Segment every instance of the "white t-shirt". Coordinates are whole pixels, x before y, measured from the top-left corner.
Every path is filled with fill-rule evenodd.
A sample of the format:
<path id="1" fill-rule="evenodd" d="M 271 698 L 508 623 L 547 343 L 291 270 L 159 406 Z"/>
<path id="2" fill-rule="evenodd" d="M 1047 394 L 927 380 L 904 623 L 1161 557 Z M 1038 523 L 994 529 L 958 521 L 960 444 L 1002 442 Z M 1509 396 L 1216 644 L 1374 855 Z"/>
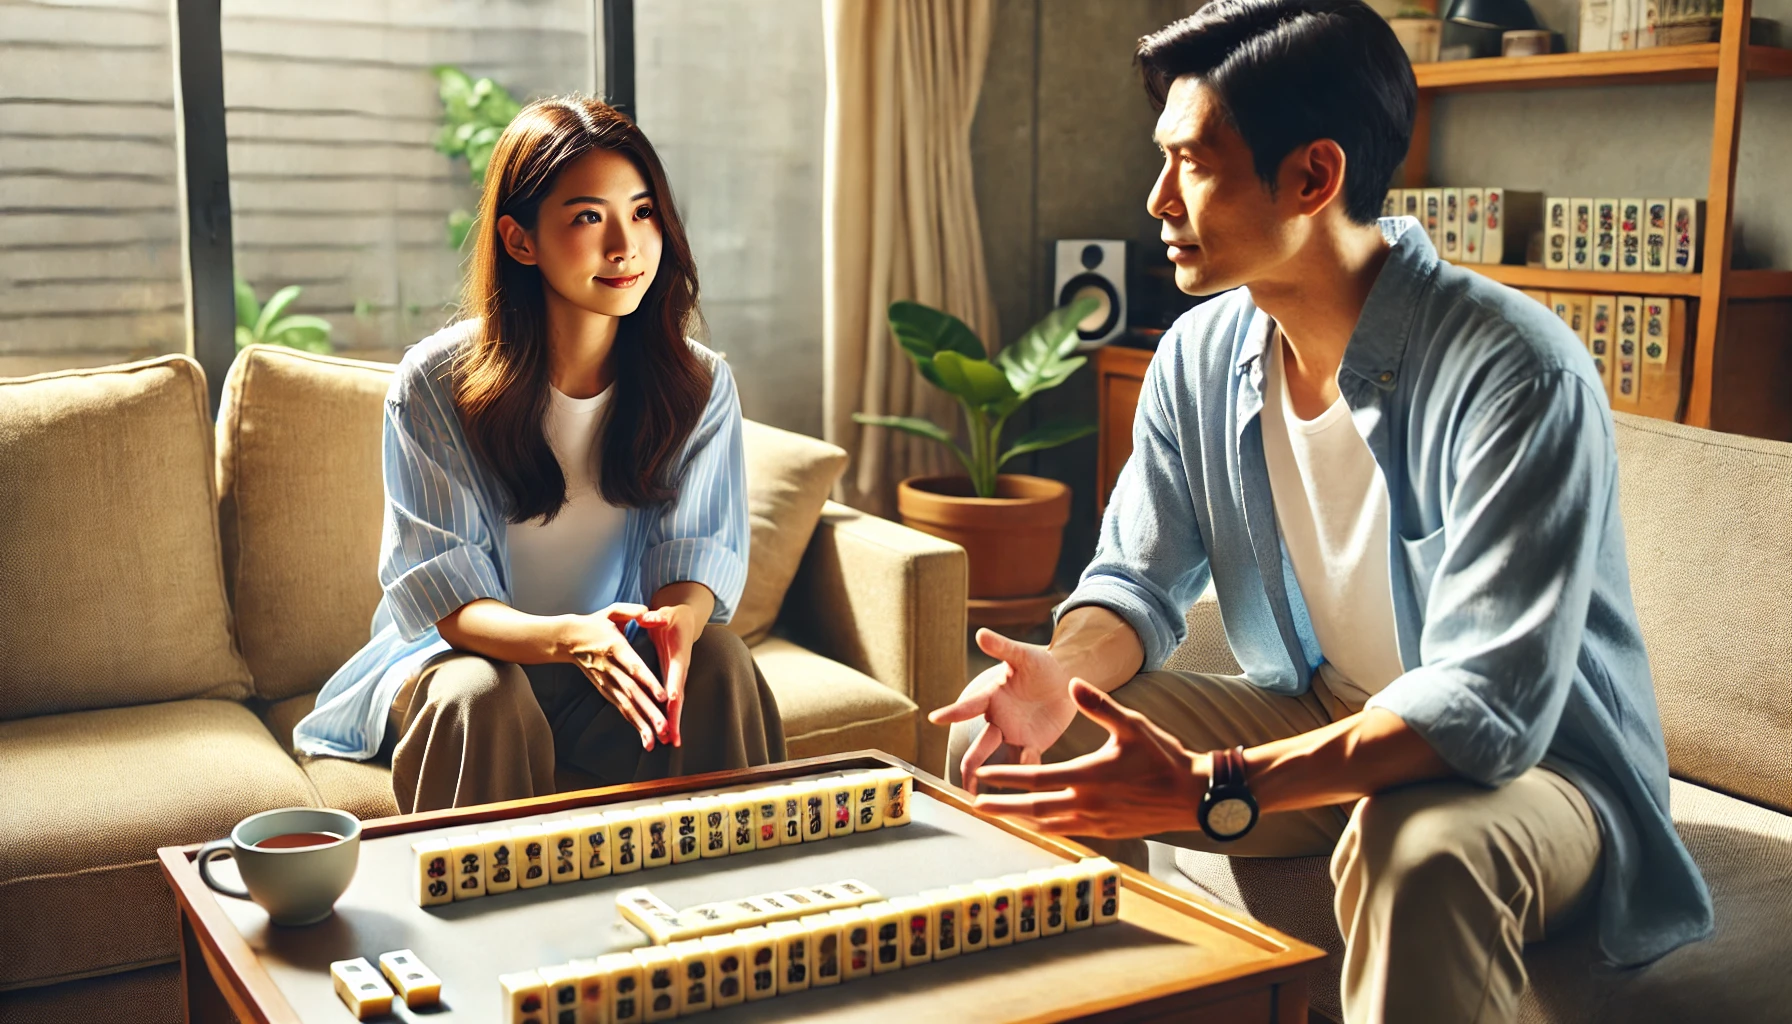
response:
<path id="1" fill-rule="evenodd" d="M 1389 493 L 1378 463 L 1355 425 L 1342 395 L 1314 420 L 1300 420 L 1290 400 L 1284 366 L 1285 341 L 1279 329 L 1273 334 L 1265 379 L 1262 437 L 1277 520 L 1325 662 L 1320 670 L 1321 680 L 1352 711 L 1403 673 L 1393 612 L 1389 560 Z"/>
<path id="2" fill-rule="evenodd" d="M 566 478 L 568 502 L 552 520 L 544 524 L 539 518 L 520 524 L 508 524 L 506 534 L 511 576 L 512 608 L 543 616 L 596 611 L 580 606 L 580 597 L 589 591 L 592 576 L 602 570 L 606 555 L 622 534 L 626 511 L 605 501 L 597 489 L 596 472 L 597 425 L 614 387 L 591 398 L 570 398 L 551 386 L 543 430 Z"/>

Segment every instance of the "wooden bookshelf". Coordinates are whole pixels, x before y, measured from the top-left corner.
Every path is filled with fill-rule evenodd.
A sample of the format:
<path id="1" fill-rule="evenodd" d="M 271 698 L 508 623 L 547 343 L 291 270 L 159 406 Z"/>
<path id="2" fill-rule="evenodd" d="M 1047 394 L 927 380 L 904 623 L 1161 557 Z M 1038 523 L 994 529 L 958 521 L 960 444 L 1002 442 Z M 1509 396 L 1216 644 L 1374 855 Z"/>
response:
<path id="1" fill-rule="evenodd" d="M 1553 54 L 1527 57 L 1495 58 L 1420 64 L 1414 67 L 1419 89 L 1435 92 L 1500 91 L 1633 84 L 1653 84 L 1717 80 L 1721 43 L 1706 43 L 1625 51 Z M 1792 50 L 1762 46 L 1747 46 L 1744 53 L 1749 76 L 1763 78 L 1792 77 Z"/>
<path id="2" fill-rule="evenodd" d="M 1750 78 L 1792 78 L 1792 50 L 1747 45 L 1752 0 L 1733 0 L 1725 5 L 1719 42 L 1612 52 L 1574 53 L 1422 64 L 1414 68 L 1420 95 L 1413 137 L 1401 186 L 1428 186 L 1433 97 L 1454 92 L 1545 89 L 1709 81 L 1714 83 L 1714 107 L 1701 270 L 1693 274 L 1628 274 L 1552 271 L 1527 266 L 1481 265 L 1469 268 L 1517 288 L 1637 294 L 1640 290 L 1698 302 L 1686 398 L 1676 418 L 1691 425 L 1792 440 L 1792 407 L 1782 383 L 1792 377 L 1792 346 L 1778 326 L 1792 320 L 1792 270 L 1735 270 L 1731 266 L 1736 171 L 1745 85 Z"/>

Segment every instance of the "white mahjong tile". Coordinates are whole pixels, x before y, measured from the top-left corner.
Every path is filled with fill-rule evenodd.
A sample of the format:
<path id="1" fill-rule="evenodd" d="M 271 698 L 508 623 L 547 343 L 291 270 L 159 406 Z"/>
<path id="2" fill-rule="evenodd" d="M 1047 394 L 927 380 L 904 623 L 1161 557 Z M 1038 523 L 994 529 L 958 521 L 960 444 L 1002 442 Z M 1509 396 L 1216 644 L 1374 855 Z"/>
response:
<path id="1" fill-rule="evenodd" d="M 818 987 L 837 984 L 843 979 L 843 951 L 841 938 L 842 922 L 830 913 L 818 913 L 799 918 L 797 923 L 809 933 L 810 973 L 812 986 Z"/>
<path id="2" fill-rule="evenodd" d="M 678 1010 L 680 1016 L 690 1015 L 708 1010 L 714 1006 L 714 956 L 709 946 L 699 940 L 672 942 L 667 948 L 676 958 L 679 974 Z"/>
<path id="3" fill-rule="evenodd" d="M 726 856 L 729 849 L 729 835 L 730 827 L 728 806 L 724 800 L 713 796 L 698 797 L 694 802 L 701 814 L 702 858 L 713 858 Z"/>
<path id="4" fill-rule="evenodd" d="M 412 846 L 414 860 L 413 877 L 416 900 L 420 908 L 453 902 L 452 877 L 452 845 L 445 838 L 415 842 Z"/>
<path id="5" fill-rule="evenodd" d="M 450 837 L 451 851 L 450 861 L 452 873 L 454 900 L 460 900 L 478 898 L 486 894 L 486 874 L 484 856 L 484 843 L 476 833 Z"/>
<path id="6" fill-rule="evenodd" d="M 1096 900 L 1094 920 L 1097 925 L 1111 924 L 1119 915 L 1122 885 L 1118 866 L 1106 857 L 1098 857 L 1085 861 L 1091 868 Z"/>
<path id="7" fill-rule="evenodd" d="M 662 805 L 668 815 L 672 846 L 672 862 L 677 864 L 701 858 L 701 829 L 699 821 L 700 815 L 694 802 L 690 800 L 669 800 Z"/>
<path id="8" fill-rule="evenodd" d="M 573 959 L 569 964 L 576 972 L 579 989 L 578 1024 L 609 1024 L 610 978 L 598 958 Z"/>
<path id="9" fill-rule="evenodd" d="M 854 781 L 850 777 L 842 776 L 828 780 L 829 810 L 829 837 L 838 837 L 851 834 L 855 831 L 855 817 L 856 789 Z"/>
<path id="10" fill-rule="evenodd" d="M 972 883 L 974 887 L 984 892 L 987 898 L 988 916 L 988 930 L 987 945 L 992 947 L 1009 945 L 1014 941 L 1017 915 L 1016 898 L 1012 882 L 993 879 L 984 879 Z"/>
<path id="11" fill-rule="evenodd" d="M 538 967 L 536 972 L 541 979 L 545 990 L 545 1002 L 547 1009 L 547 1024 L 579 1024 L 580 969 L 571 963 Z"/>
<path id="12" fill-rule="evenodd" d="M 677 915 L 675 910 L 644 887 L 636 887 L 620 891 L 615 898 L 618 912 L 646 934 L 656 943 L 662 944 L 670 938 L 677 926 Z"/>
<path id="13" fill-rule="evenodd" d="M 636 1024 L 643 1019 L 644 1005 L 643 997 L 644 981 L 643 971 L 639 960 L 629 952 L 602 955 L 597 960 L 598 969 L 608 981 L 609 996 L 608 1009 L 608 1024 Z"/>
<path id="14" fill-rule="evenodd" d="M 737 932 L 728 932 L 704 937 L 701 941 L 709 950 L 714 964 L 712 1001 L 715 1006 L 722 1007 L 741 1003 L 746 997 L 747 974 L 744 945 Z"/>
<path id="15" fill-rule="evenodd" d="M 799 922 L 786 920 L 773 923 L 767 927 L 777 944 L 778 989 L 780 993 L 794 992 L 806 989 L 810 986 L 810 956 L 809 933 Z"/>
<path id="16" fill-rule="evenodd" d="M 778 823 L 778 814 L 781 795 L 771 786 L 750 791 L 747 795 L 754 807 L 754 819 L 756 848 L 763 849 L 780 845 L 780 833 Z"/>
<path id="17" fill-rule="evenodd" d="M 904 896 L 891 901 L 902 914 L 901 920 L 903 963 L 905 967 L 928 963 L 932 960 L 935 940 L 935 927 L 937 919 L 933 908 L 926 900 L 913 896 Z"/>
<path id="18" fill-rule="evenodd" d="M 678 1016 L 678 964 L 675 956 L 665 946 L 650 946 L 634 950 L 634 956 L 640 961 L 643 972 L 643 994 L 644 1008 L 643 1021 L 654 1022 L 668 1020 Z"/>
<path id="19" fill-rule="evenodd" d="M 486 891 L 489 896 L 512 891 L 518 888 L 514 839 L 506 828 L 482 830 L 479 835 L 484 844 L 484 856 L 487 870 Z"/>
<path id="20" fill-rule="evenodd" d="M 413 1010 L 435 1005 L 440 1001 L 441 981 L 411 950 L 405 949 L 380 954 L 377 962 L 381 972 L 408 1008 Z"/>
<path id="21" fill-rule="evenodd" d="M 1067 885 L 1058 868 L 1042 868 L 1029 871 L 1028 875 L 1036 880 L 1039 888 L 1039 931 L 1042 936 L 1056 935 L 1064 931 L 1067 905 Z"/>
<path id="22" fill-rule="evenodd" d="M 390 1013 L 394 991 L 364 957 L 330 963 L 329 970 L 334 990 L 358 1021 Z"/>
<path id="23" fill-rule="evenodd" d="M 775 787 L 778 811 L 779 845 L 788 845 L 802 842 L 805 791 L 803 787 L 791 783 Z"/>
<path id="24" fill-rule="evenodd" d="M 512 826 L 511 833 L 515 847 L 517 880 L 519 888 L 532 888 L 550 884 L 549 829 L 545 824 L 536 823 Z"/>
<path id="25" fill-rule="evenodd" d="M 1000 882 L 1006 887 L 1012 887 L 1014 894 L 1015 941 L 1028 941 L 1040 937 L 1041 915 L 1042 911 L 1039 881 L 1026 874 L 1013 874 L 1001 877 Z"/>
<path id="26" fill-rule="evenodd" d="M 777 939 L 767 926 L 755 926 L 736 931 L 732 934 L 740 941 L 743 953 L 746 999 L 752 1002 L 778 995 Z"/>
<path id="27" fill-rule="evenodd" d="M 1067 884 L 1066 903 L 1066 929 L 1072 930 L 1090 927 L 1094 924 L 1095 904 L 1095 887 L 1094 872 L 1087 862 L 1078 862 L 1066 866 L 1062 872 Z"/>
<path id="28" fill-rule="evenodd" d="M 640 816 L 634 811 L 620 810 L 605 813 L 605 818 L 610 823 L 613 845 L 612 854 L 613 874 L 634 872 L 641 869 L 644 848 Z"/>
<path id="29" fill-rule="evenodd" d="M 901 969 L 904 963 L 904 911 L 891 900 L 865 905 L 864 912 L 871 921 L 873 930 L 873 971 L 880 974 Z"/>
<path id="30" fill-rule="evenodd" d="M 580 880 L 582 876 L 582 859 L 580 853 L 581 832 L 579 827 L 570 820 L 558 820 L 547 823 L 550 882 L 562 883 Z"/>
<path id="31" fill-rule="evenodd" d="M 879 829 L 883 824 L 883 805 L 884 791 L 877 773 L 872 771 L 862 771 L 848 776 L 848 780 L 853 789 L 854 827 L 856 831 L 867 831 Z"/>
<path id="32" fill-rule="evenodd" d="M 977 952 L 987 948 L 989 917 L 987 892 L 976 885 L 952 885 L 951 890 L 960 901 L 959 923 L 961 951 L 967 953 Z"/>
<path id="33" fill-rule="evenodd" d="M 802 836 L 804 843 L 829 838 L 829 813 L 831 809 L 831 789 L 825 781 L 814 781 L 803 786 L 802 793 Z"/>
<path id="34" fill-rule="evenodd" d="M 538 972 L 532 970 L 499 975 L 498 981 L 504 1000 L 503 1024 L 546 1024 L 546 987 Z"/>
<path id="35" fill-rule="evenodd" d="M 904 825 L 911 820 L 912 787 L 913 779 L 906 771 L 895 767 L 878 771 L 884 787 L 884 823 L 886 827 Z"/>
<path id="36" fill-rule="evenodd" d="M 919 894 L 919 898 L 927 903 L 933 917 L 934 941 L 932 959 L 937 960 L 947 959 L 959 955 L 962 936 L 961 909 L 962 899 L 955 891 L 946 888 L 925 891 Z"/>
<path id="37" fill-rule="evenodd" d="M 658 868 L 672 863 L 672 836 L 669 817 L 662 804 L 652 804 L 638 809 L 641 825 L 641 837 L 643 845 L 642 868 Z"/>
<path id="38" fill-rule="evenodd" d="M 613 839 L 611 823 L 600 812 L 574 818 L 571 823 L 576 830 L 580 860 L 581 877 L 586 879 L 611 875 L 613 867 L 612 861 Z"/>
<path id="39" fill-rule="evenodd" d="M 830 912 L 842 925 L 841 951 L 843 980 L 852 980 L 871 975 L 873 968 L 875 922 L 863 907 L 849 907 Z"/>
<path id="40" fill-rule="evenodd" d="M 729 853 L 734 854 L 752 852 L 757 848 L 756 810 L 753 799 L 746 793 L 732 793 L 724 795 L 729 815 Z"/>

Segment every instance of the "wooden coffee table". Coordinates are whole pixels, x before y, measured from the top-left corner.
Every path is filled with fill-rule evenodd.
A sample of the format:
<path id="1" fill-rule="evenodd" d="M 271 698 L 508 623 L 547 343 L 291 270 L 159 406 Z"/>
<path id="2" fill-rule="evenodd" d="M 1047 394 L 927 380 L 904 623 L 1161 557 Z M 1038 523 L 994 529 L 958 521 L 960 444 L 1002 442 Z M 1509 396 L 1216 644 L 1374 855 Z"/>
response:
<path id="1" fill-rule="evenodd" d="M 616 891 L 646 884 L 675 907 L 854 877 L 893 897 L 1088 856 L 1086 847 L 977 812 L 959 790 L 886 754 L 862 751 L 750 769 L 369 821 L 364 827 L 357 876 L 327 921 L 300 928 L 275 926 L 256 904 L 214 893 L 201 882 L 193 861 L 197 845 L 157 851 L 179 907 L 187 1020 L 322 1024 L 354 1019 L 332 991 L 328 962 L 410 947 L 443 978 L 443 1006 L 414 1014 L 396 1000 L 391 1019 L 440 1022 L 500 1020 L 499 975 L 646 944 L 615 912 Z M 1307 974 L 1324 953 L 1247 918 L 1189 898 L 1127 867 L 1119 922 L 707 1013 L 718 1024 L 757 1021 L 1169 1021 L 1189 1018 L 1307 1024 Z M 903 827 L 420 908 L 411 889 L 411 843 L 517 819 L 527 821 L 870 768 L 900 767 L 915 776 L 912 823 Z"/>

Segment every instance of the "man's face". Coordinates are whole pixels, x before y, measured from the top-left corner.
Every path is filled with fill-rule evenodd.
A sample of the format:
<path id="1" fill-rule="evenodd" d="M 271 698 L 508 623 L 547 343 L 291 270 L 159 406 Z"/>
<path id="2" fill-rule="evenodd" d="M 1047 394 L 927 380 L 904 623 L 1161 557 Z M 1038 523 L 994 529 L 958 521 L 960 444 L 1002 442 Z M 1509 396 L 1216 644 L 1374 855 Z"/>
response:
<path id="1" fill-rule="evenodd" d="M 1166 159 L 1147 201 L 1150 213 L 1162 221 L 1161 237 L 1167 245 L 1179 290 L 1192 295 L 1213 294 L 1263 279 L 1294 253 L 1300 232 L 1290 188 L 1280 188 L 1274 197 L 1257 174 L 1249 148 L 1227 118 L 1216 93 L 1191 75 L 1174 81 L 1153 134 Z"/>

